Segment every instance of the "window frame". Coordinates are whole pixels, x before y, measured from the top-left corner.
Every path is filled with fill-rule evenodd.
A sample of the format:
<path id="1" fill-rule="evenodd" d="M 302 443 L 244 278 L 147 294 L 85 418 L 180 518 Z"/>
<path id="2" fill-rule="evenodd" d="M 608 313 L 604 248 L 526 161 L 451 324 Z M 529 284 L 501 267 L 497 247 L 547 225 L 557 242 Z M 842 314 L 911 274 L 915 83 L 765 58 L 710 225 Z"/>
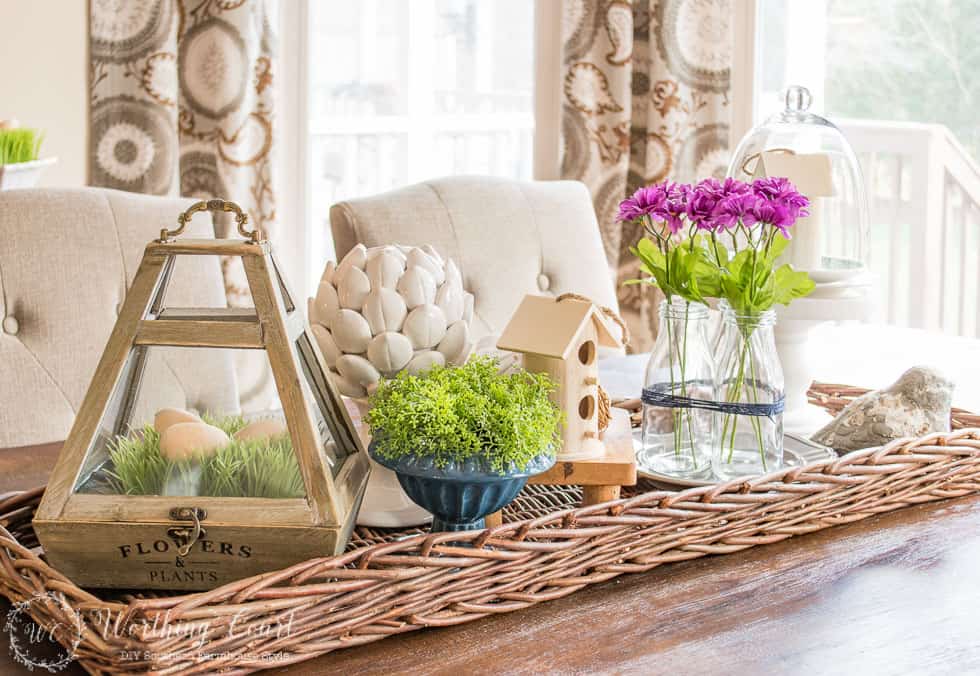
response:
<path id="1" fill-rule="evenodd" d="M 306 254 L 314 246 L 314 217 L 312 205 L 312 181 L 313 161 L 309 140 L 315 130 L 309 111 L 310 72 L 307 66 L 311 39 L 310 3 L 317 0 L 279 0 L 280 76 L 277 81 L 280 105 L 277 117 L 277 164 L 278 226 L 274 236 L 274 245 L 289 264 L 284 272 L 293 286 L 305 293 L 314 291 L 322 269 L 314 269 Z M 560 65 L 562 0 L 530 0 L 535 3 L 533 45 L 534 91 L 532 109 L 532 177 L 537 180 L 559 178 L 559 128 L 561 101 Z M 417 143 L 409 142 L 409 154 L 420 151 Z M 380 125 L 394 120 L 379 120 Z"/>

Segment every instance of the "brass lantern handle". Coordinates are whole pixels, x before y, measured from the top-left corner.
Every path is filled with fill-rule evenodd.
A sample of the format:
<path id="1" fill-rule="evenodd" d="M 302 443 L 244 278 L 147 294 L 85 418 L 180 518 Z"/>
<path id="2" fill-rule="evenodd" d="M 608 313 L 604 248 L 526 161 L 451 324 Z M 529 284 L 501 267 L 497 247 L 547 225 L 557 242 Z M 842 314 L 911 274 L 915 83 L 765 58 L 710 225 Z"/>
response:
<path id="1" fill-rule="evenodd" d="M 177 220 L 178 226 L 175 230 L 161 229 L 160 242 L 171 241 L 181 234 L 195 213 L 203 211 L 218 212 L 227 212 L 234 213 L 237 226 L 238 233 L 253 243 L 259 242 L 260 234 L 259 229 L 247 230 L 245 227 L 248 222 L 248 215 L 237 203 L 221 199 L 212 199 L 205 201 L 200 201 L 193 204 L 185 211 L 179 215 Z"/>

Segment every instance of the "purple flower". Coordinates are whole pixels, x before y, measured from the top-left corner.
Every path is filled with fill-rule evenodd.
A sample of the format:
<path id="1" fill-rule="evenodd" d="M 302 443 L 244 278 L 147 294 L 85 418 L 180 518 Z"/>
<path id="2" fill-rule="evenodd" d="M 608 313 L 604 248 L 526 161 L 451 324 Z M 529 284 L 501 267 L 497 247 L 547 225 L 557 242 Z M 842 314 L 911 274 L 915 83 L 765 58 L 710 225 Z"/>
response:
<path id="1" fill-rule="evenodd" d="M 690 186 L 667 182 L 662 184 L 639 188 L 633 195 L 620 203 L 619 208 L 618 220 L 622 222 L 635 220 L 645 216 L 654 221 L 659 221 L 665 224 L 672 235 L 676 233 L 683 227 L 683 218 L 686 212 L 687 196 Z"/>
<path id="2" fill-rule="evenodd" d="M 731 227 L 737 223 L 738 219 L 750 206 L 750 202 L 742 198 L 752 195 L 750 186 L 736 179 L 728 177 L 723 182 L 715 178 L 704 179 L 692 190 L 688 202 L 688 216 L 693 224 L 699 229 L 714 231 Z"/>
<path id="3" fill-rule="evenodd" d="M 750 211 L 750 218 L 755 222 L 763 225 L 767 225 L 777 228 L 786 239 L 791 239 L 789 228 L 795 223 L 797 216 L 788 206 L 780 201 L 763 199 L 756 200 Z"/>
<path id="4" fill-rule="evenodd" d="M 752 187 L 753 191 L 758 195 L 772 202 L 782 205 L 792 217 L 793 222 L 800 217 L 809 215 L 808 209 L 809 201 L 807 197 L 798 192 L 795 186 L 789 179 L 781 177 L 767 177 L 754 180 Z M 794 223 L 790 223 L 788 228 Z"/>
<path id="5" fill-rule="evenodd" d="M 751 192 L 743 192 L 729 195 L 718 202 L 714 212 L 714 218 L 716 229 L 720 230 L 733 228 L 740 222 L 749 227 L 756 222 L 754 209 L 761 198 Z"/>
<path id="6" fill-rule="evenodd" d="M 717 179 L 706 179 L 712 183 L 714 189 L 721 199 L 733 196 L 740 195 L 750 194 L 752 190 L 751 186 L 735 178 L 729 177 L 722 182 L 717 181 Z"/>
<path id="7" fill-rule="evenodd" d="M 691 188 L 688 184 L 664 183 L 666 198 L 662 206 L 651 215 L 663 221 L 672 234 L 679 232 L 683 226 L 683 219 L 687 214 L 687 204 Z"/>
<path id="8" fill-rule="evenodd" d="M 622 222 L 632 221 L 642 217 L 652 214 L 654 209 L 663 204 L 666 199 L 666 193 L 661 186 L 646 186 L 638 189 L 628 198 L 622 201 L 619 206 L 618 220 Z"/>
<path id="9" fill-rule="evenodd" d="M 787 178 L 779 177 L 763 177 L 755 180 L 752 185 L 752 190 L 757 194 L 770 200 L 775 200 L 782 197 L 787 194 L 797 192 L 794 185 Z"/>

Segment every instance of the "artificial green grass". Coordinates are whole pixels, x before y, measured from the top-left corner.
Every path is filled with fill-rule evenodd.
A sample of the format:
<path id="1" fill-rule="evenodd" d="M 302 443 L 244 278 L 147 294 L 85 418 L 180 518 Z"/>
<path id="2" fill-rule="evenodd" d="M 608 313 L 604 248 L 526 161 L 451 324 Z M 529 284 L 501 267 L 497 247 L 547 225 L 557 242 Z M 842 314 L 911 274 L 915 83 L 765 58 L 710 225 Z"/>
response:
<path id="1" fill-rule="evenodd" d="M 12 164 L 33 161 L 38 159 L 40 147 L 43 140 L 43 133 L 34 129 L 18 128 L 0 130 L 0 165 Z"/>
<path id="2" fill-rule="evenodd" d="M 371 407 L 365 418 L 378 440 L 376 451 L 384 458 L 395 459 L 406 456 L 432 456 L 437 467 L 478 457 L 484 459 L 493 470 L 502 471 L 524 467 L 540 453 L 554 453 L 560 440 L 559 432 L 563 417 L 561 411 L 548 397 L 557 386 L 547 375 L 524 372 L 500 374 L 495 360 L 487 357 L 476 357 L 456 368 L 436 367 L 417 376 L 402 371 L 394 380 L 383 381 L 370 399 Z"/>
<path id="3" fill-rule="evenodd" d="M 205 415 L 203 420 L 225 431 L 232 439 L 232 443 L 200 462 L 200 487 L 199 496 L 227 497 L 298 498 L 305 496 L 305 488 L 299 466 L 287 434 L 271 439 L 236 440 L 233 435 L 249 422 L 239 416 L 232 416 L 221 418 Z M 118 438 L 108 446 L 112 469 L 107 471 L 110 483 L 117 493 L 132 495 L 162 495 L 167 482 L 173 477 L 180 476 L 190 477 L 195 471 L 198 463 L 194 461 L 175 463 L 162 457 L 159 450 L 160 436 L 152 426 L 147 425 L 127 436 Z"/>

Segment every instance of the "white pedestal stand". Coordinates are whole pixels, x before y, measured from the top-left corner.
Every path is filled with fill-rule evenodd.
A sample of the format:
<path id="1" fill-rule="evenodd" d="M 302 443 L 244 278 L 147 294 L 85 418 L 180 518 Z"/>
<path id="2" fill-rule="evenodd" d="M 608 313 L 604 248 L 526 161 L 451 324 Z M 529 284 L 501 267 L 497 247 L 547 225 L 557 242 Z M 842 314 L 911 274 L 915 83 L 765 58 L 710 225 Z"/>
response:
<path id="1" fill-rule="evenodd" d="M 868 274 L 845 281 L 820 284 L 810 296 L 793 301 L 789 307 L 777 306 L 777 321 L 775 329 L 775 342 L 784 374 L 786 404 L 783 418 L 784 432 L 808 436 L 830 420 L 830 416 L 820 408 L 807 404 L 806 393 L 814 378 L 813 363 L 809 353 L 810 331 L 828 321 L 869 320 L 873 311 L 872 279 Z"/>

